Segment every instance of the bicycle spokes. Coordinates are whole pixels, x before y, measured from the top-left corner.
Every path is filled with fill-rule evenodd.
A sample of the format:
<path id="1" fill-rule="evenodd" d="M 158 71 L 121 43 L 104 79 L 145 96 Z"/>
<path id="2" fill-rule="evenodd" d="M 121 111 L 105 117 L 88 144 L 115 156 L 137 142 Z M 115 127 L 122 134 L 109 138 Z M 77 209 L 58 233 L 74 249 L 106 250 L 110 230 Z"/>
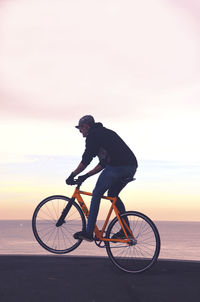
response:
<path id="1" fill-rule="evenodd" d="M 124 233 L 124 237 L 128 236 L 129 239 L 127 239 L 122 242 L 122 240 L 111 240 L 106 242 L 106 246 L 107 252 L 112 262 L 119 268 L 124 271 L 132 273 L 138 273 L 143 271 L 147 269 L 153 265 L 157 259 L 159 254 L 160 248 L 160 240 L 158 232 L 156 227 L 152 221 L 146 216 L 138 212 L 130 211 L 125 213 L 120 216 L 123 221 L 124 229 L 131 229 L 126 231 L 126 236 Z M 116 217 L 110 224 L 107 231 L 106 237 L 111 239 L 113 235 L 121 232 L 121 225 Z M 126 222 L 128 218 L 129 225 L 127 228 Z"/>
<path id="2" fill-rule="evenodd" d="M 59 254 L 66 253 L 70 252 L 79 246 L 82 240 L 76 240 L 73 236 L 76 232 L 84 229 L 86 225 L 85 219 L 82 211 L 78 205 L 75 202 L 68 198 L 63 196 L 51 196 L 42 201 L 38 206 L 35 211 L 33 215 L 32 224 L 33 230 L 35 237 L 42 247 L 51 252 Z"/>

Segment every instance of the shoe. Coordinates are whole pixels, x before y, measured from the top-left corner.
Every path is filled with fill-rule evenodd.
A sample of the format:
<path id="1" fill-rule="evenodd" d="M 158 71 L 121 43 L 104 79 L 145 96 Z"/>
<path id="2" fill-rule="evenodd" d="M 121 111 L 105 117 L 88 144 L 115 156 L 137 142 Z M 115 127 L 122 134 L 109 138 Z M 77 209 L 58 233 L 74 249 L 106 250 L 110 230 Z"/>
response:
<path id="1" fill-rule="evenodd" d="M 112 239 L 127 239 L 123 231 L 122 230 L 114 234 L 111 238 Z"/>
<path id="2" fill-rule="evenodd" d="M 127 239 L 127 237 L 125 235 L 123 230 L 120 230 L 120 231 L 114 234 L 111 238 L 112 239 Z M 128 235 L 129 240 L 130 239 L 132 239 L 134 238 L 130 235 Z"/>
<path id="3" fill-rule="evenodd" d="M 124 233 L 123 230 L 120 230 L 120 231 L 114 234 L 111 238 L 112 239 L 123 239 L 121 240 L 127 239 L 127 238 Z M 137 244 L 137 240 L 132 237 L 134 236 L 128 235 L 128 239 L 130 240 L 129 244 L 132 246 Z M 112 242 L 115 243 L 117 243 L 117 241 Z"/>
<path id="4" fill-rule="evenodd" d="M 91 242 L 93 241 L 93 237 L 88 233 L 85 231 L 79 231 L 81 232 L 76 232 L 73 236 L 75 239 L 79 239 L 89 241 L 87 242 Z"/>

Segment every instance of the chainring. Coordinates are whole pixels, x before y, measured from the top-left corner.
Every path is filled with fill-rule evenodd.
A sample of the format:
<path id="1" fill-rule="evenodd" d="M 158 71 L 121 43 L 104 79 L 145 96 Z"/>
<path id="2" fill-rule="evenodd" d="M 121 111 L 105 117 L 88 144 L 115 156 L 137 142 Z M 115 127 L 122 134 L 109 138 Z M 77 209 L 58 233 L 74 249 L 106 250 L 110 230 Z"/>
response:
<path id="1" fill-rule="evenodd" d="M 96 245 L 100 248 L 105 248 L 105 241 L 103 241 L 99 239 L 95 236 L 94 241 Z"/>

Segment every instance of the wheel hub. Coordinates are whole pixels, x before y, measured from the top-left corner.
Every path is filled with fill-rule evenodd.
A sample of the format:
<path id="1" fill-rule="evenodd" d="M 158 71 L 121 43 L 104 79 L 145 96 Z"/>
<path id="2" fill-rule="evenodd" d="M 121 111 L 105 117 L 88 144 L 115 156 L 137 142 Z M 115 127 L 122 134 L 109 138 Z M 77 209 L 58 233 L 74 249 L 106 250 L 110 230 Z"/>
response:
<path id="1" fill-rule="evenodd" d="M 127 243 L 131 246 L 133 246 L 137 244 L 137 240 L 132 238 L 133 239 L 129 239 L 131 240 Z"/>

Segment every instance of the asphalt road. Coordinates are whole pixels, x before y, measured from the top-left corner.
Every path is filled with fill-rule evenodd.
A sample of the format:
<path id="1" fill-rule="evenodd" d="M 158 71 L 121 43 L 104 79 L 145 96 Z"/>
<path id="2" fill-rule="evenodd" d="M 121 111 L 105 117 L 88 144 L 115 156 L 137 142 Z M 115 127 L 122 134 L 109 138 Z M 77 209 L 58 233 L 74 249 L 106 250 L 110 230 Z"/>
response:
<path id="1" fill-rule="evenodd" d="M 135 275 L 122 272 L 113 267 L 108 258 L 87 257 L 65 256 L 32 256 L 20 255 L 12 256 L 2 255 L 0 258 L 0 302 L 43 302 L 101 302 L 113 301 L 128 302 L 196 302 L 200 302 L 200 262 L 178 261 L 170 261 L 159 260 L 149 271 Z"/>

